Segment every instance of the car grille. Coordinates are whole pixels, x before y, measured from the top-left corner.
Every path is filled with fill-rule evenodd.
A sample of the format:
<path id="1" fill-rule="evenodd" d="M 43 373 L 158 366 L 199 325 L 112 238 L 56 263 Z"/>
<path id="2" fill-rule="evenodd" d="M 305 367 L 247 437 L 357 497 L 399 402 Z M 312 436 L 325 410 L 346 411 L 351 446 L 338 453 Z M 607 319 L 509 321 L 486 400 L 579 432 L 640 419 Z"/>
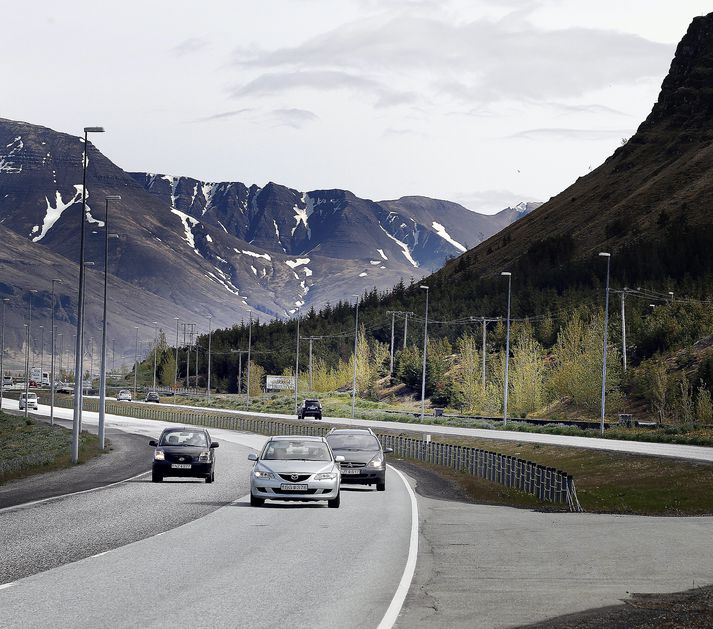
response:
<path id="1" fill-rule="evenodd" d="M 288 495 L 306 495 L 304 494 L 310 495 L 314 494 L 319 490 L 315 489 L 310 489 L 303 491 L 298 492 L 291 490 L 283 490 L 279 488 L 272 488 L 272 491 L 277 494 Z"/>
<path id="2" fill-rule="evenodd" d="M 176 463 L 189 463 L 193 462 L 193 458 L 191 455 L 183 453 L 178 454 L 176 453 L 165 453 L 165 460 L 169 462 Z"/>
<path id="3" fill-rule="evenodd" d="M 353 462 L 345 461 L 340 464 L 341 469 L 342 468 L 362 468 L 366 466 L 366 463 L 360 462 Z"/>
<path id="4" fill-rule="evenodd" d="M 278 474 L 284 480 L 290 482 L 298 483 L 306 481 L 312 475 L 308 474 L 294 474 L 296 475 L 288 474 Z"/>

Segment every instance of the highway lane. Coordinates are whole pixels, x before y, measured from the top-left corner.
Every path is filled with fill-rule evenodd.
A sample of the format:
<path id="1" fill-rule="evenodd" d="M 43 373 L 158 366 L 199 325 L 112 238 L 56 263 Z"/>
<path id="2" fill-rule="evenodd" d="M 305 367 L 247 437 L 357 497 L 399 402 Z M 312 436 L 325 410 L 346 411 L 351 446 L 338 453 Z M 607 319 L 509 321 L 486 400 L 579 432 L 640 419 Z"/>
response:
<path id="1" fill-rule="evenodd" d="M 261 445 L 265 437 L 212 429 L 211 435 L 221 443 L 215 483 L 169 481 L 154 485 L 144 477 L 96 491 L 56 498 L 29 506 L 0 510 L 0 529 L 3 539 L 0 561 L 0 627 L 95 626 L 164 626 L 167 619 L 187 618 L 199 626 L 377 627 L 400 584 L 411 548 L 411 500 L 403 481 L 390 469 L 387 493 L 361 488 L 344 488 L 341 509 L 326 509 L 326 505 L 271 503 L 262 508 L 250 508 L 247 498 L 248 452 Z M 156 437 L 164 423 L 109 415 L 107 426 Z M 85 427 L 96 422 L 96 414 L 85 413 Z M 58 408 L 59 416 L 72 412 Z"/>

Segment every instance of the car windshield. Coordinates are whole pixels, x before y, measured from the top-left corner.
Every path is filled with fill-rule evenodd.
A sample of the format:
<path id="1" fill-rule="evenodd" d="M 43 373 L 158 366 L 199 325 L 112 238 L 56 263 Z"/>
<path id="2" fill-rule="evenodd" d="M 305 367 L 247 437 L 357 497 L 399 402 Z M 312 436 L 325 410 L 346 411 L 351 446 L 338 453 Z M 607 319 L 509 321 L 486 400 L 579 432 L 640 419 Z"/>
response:
<path id="1" fill-rule="evenodd" d="M 191 431 L 187 430 L 181 431 L 174 430 L 172 431 L 164 432 L 161 437 L 159 445 L 164 446 L 188 446 L 207 447 L 207 441 L 205 433 L 201 431 Z"/>
<path id="2" fill-rule="evenodd" d="M 271 440 L 266 444 L 262 458 L 266 460 L 297 460 L 330 461 L 331 457 L 329 449 L 325 443 L 320 441 L 292 440 Z"/>
<path id="3" fill-rule="evenodd" d="M 374 436 L 366 434 L 339 434 L 326 437 L 330 447 L 334 450 L 354 450 L 377 451 L 381 448 L 378 441 Z"/>

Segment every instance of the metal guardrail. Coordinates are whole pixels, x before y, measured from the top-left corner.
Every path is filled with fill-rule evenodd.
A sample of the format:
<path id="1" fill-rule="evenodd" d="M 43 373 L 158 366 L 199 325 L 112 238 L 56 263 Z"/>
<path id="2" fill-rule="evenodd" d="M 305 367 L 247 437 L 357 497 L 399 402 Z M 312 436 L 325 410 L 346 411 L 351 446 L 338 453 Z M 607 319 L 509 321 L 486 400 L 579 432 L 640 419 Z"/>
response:
<path id="1" fill-rule="evenodd" d="M 567 472 L 511 456 L 475 448 L 413 438 L 388 432 L 376 432 L 385 447 L 391 447 L 396 455 L 403 458 L 446 467 L 533 495 L 541 501 L 566 505 L 571 512 L 582 512 L 576 493 L 574 479 Z M 105 410 L 111 414 L 144 418 L 175 423 L 181 423 L 268 435 L 285 434 L 324 436 L 333 426 L 321 423 L 305 423 L 215 411 L 166 407 L 143 403 L 124 403 L 107 400 Z M 96 412 L 98 408 L 98 400 L 94 398 L 84 399 L 84 410 Z M 72 398 L 55 398 L 55 405 L 66 408 L 73 408 Z M 48 400 L 41 399 L 42 404 Z"/>

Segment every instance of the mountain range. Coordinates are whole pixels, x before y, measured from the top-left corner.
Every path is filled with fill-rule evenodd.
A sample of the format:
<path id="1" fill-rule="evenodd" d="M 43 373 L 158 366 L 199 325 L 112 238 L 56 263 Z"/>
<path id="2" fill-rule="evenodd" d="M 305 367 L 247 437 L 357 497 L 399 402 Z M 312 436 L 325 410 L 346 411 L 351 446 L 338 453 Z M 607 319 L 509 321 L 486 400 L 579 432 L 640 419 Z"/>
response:
<path id="1" fill-rule="evenodd" d="M 230 326 L 252 315 L 264 319 L 293 317 L 298 310 L 334 303 L 373 288 L 386 291 L 402 279 L 420 278 L 532 211 L 537 203 L 523 203 L 493 215 L 477 214 L 455 203 L 421 197 L 375 202 L 338 189 L 302 192 L 271 182 L 263 187 L 235 182 L 205 182 L 188 177 L 126 172 L 109 160 L 90 142 L 88 146 L 86 237 L 85 259 L 95 263 L 87 272 L 87 338 L 100 338 L 106 195 L 120 195 L 122 199 L 109 202 L 108 229 L 119 237 L 110 241 L 108 274 L 109 290 L 108 333 L 126 355 L 133 358 L 135 325 L 142 341 L 154 337 L 154 320 L 173 342 L 177 317 L 183 322 L 198 322 L 198 329 L 205 332 L 210 315 L 213 326 Z M 45 346 L 48 352 L 51 309 L 51 279 L 63 280 L 57 287 L 56 325 L 67 342 L 76 324 L 76 284 L 81 210 L 83 138 L 23 122 L 0 119 L 0 238 L 5 245 L 0 256 L 0 297 L 8 297 L 6 346 L 19 350 L 22 345 L 22 326 L 29 312 L 30 289 L 37 291 L 32 298 L 34 346 L 38 344 L 36 332 L 40 324 L 46 329 Z"/>

